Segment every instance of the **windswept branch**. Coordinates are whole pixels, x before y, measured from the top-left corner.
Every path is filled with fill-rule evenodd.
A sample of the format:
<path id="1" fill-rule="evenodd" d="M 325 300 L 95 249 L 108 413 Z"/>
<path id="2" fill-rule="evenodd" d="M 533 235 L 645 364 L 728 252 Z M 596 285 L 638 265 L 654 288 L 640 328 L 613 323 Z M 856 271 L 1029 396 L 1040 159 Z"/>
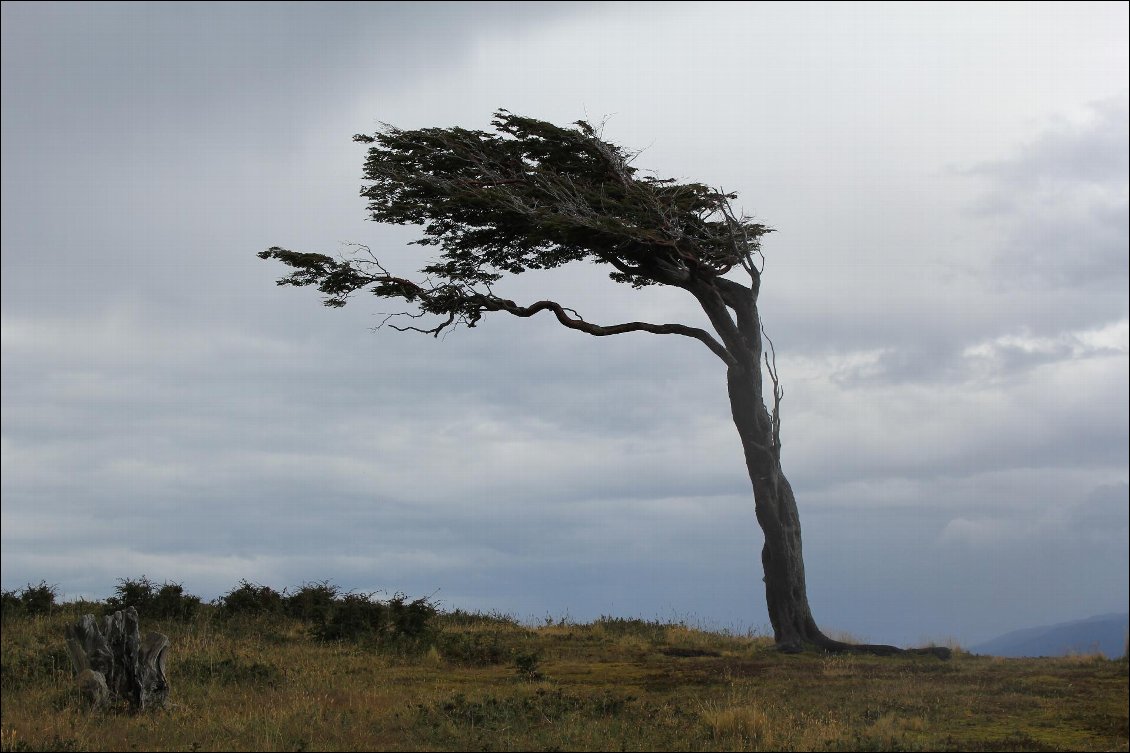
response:
<path id="1" fill-rule="evenodd" d="M 539 301 L 529 306 L 519 306 L 510 301 L 495 299 L 497 303 L 504 304 L 498 309 L 520 317 L 530 317 L 545 309 L 551 311 L 562 325 L 596 336 L 605 336 L 637 331 L 647 332 L 655 334 L 676 334 L 698 339 L 728 365 L 733 365 L 735 361 L 733 357 L 724 346 L 703 329 L 677 324 L 657 324 L 645 322 L 631 322 L 605 326 L 595 324 L 585 321 L 578 316 L 570 317 L 567 309 L 555 302 L 546 300 Z"/>
<path id="2" fill-rule="evenodd" d="M 526 306 L 465 284 L 427 282 L 423 284 L 390 274 L 366 245 L 350 244 L 353 249 L 352 257 L 335 259 L 322 254 L 295 252 L 274 246 L 258 255 L 265 259 L 276 259 L 296 270 L 276 282 L 280 285 L 315 286 L 325 297 L 325 306 L 341 307 L 358 291 L 365 290 L 379 297 L 401 299 L 416 306 L 418 310 L 388 314 L 378 327 L 388 326 L 399 331 L 412 331 L 437 336 L 460 325 L 474 327 L 484 314 L 490 312 L 505 312 L 518 317 L 530 317 L 542 311 L 551 311 L 562 325 L 595 336 L 607 336 L 637 331 L 658 334 L 676 334 L 699 340 L 728 365 L 733 365 L 736 361 L 729 351 L 705 330 L 680 324 L 658 324 L 646 322 L 630 322 L 611 325 L 601 325 L 586 321 L 575 311 L 554 301 L 544 300 Z M 419 319 L 432 314 L 440 318 L 435 326 L 395 325 L 390 320 L 399 316 Z"/>

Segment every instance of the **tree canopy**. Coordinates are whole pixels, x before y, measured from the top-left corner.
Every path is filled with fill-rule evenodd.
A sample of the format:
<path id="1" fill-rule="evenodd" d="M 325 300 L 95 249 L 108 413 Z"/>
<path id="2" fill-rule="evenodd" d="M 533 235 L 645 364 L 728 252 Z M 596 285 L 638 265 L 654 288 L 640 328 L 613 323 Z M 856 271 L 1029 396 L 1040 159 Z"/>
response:
<path id="1" fill-rule="evenodd" d="M 390 274 L 366 248 L 346 259 L 273 247 L 259 256 L 281 260 L 296 271 L 278 281 L 283 285 L 316 285 L 328 306 L 342 306 L 355 292 L 366 289 L 379 297 L 404 299 L 418 307 L 417 315 L 438 315 L 438 323 L 400 328 L 437 334 L 454 325 L 474 326 L 487 311 L 504 311 L 525 316 L 551 309 L 562 323 L 598 335 L 634 330 L 687 335 L 700 339 L 726 361 L 725 348 L 705 331 L 677 324 L 663 325 L 635 322 L 605 328 L 586 322 L 575 312 L 549 300 L 525 307 L 495 295 L 491 286 L 508 274 L 519 274 L 531 269 L 552 269 L 576 260 L 608 266 L 611 279 L 637 287 L 658 284 L 685 287 L 694 280 L 709 281 L 741 266 L 756 280 L 754 259 L 760 252 L 760 238 L 772 229 L 732 210 L 733 194 L 696 182 L 682 183 L 645 174 L 631 164 L 637 155 L 602 139 L 598 129 L 583 120 L 565 127 L 500 110 L 493 117 L 494 132 L 460 128 L 405 130 L 387 126 L 373 135 L 356 135 L 353 140 L 370 145 L 363 176 L 370 184 L 362 188 L 371 218 L 381 223 L 422 225 L 424 235 L 413 243 L 440 248 L 440 256 L 421 270 L 426 279 L 418 282 Z"/>

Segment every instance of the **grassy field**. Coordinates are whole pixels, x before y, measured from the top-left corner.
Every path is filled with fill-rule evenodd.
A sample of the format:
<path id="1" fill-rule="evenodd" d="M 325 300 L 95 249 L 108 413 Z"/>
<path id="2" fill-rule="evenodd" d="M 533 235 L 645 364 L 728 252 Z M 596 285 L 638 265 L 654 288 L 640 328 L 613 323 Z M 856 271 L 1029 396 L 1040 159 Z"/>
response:
<path id="1" fill-rule="evenodd" d="M 168 671 L 172 691 L 170 707 L 134 715 L 122 709 L 91 713 L 75 690 L 63 640 L 64 626 L 91 605 L 61 605 L 44 614 L 5 615 L 2 636 L 2 751 L 59 750 L 812 750 L 1127 751 L 1128 662 L 1092 656 L 1051 659 L 1004 660 L 957 653 L 950 662 L 923 656 L 887 658 L 776 653 L 767 638 L 710 633 L 683 625 L 607 618 L 591 624 L 550 623 L 532 628 L 502 616 L 436 613 L 418 639 L 391 643 L 361 636 L 335 642 L 316 637 L 309 622 L 277 614 L 219 619 L 216 608 L 205 604 L 186 620 L 142 620 L 142 630 L 164 631 L 173 641 Z"/>

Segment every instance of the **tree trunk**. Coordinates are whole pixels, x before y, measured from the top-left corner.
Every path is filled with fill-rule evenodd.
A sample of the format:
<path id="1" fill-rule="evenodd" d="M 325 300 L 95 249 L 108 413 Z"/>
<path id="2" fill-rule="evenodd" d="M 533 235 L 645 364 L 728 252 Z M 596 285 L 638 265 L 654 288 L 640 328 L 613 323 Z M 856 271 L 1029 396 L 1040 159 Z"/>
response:
<path id="1" fill-rule="evenodd" d="M 818 629 L 812 616 L 807 598 L 799 516 L 793 492 L 780 467 L 771 418 L 760 394 L 760 373 L 752 374 L 740 365 L 728 369 L 727 380 L 733 418 L 742 442 L 747 467 L 753 487 L 757 520 L 764 533 L 762 556 L 767 606 L 776 642 L 783 651 L 800 651 L 806 643 L 821 645 L 827 639 Z"/>
<path id="2" fill-rule="evenodd" d="M 762 396 L 760 368 L 755 373 L 738 365 L 729 368 L 727 378 L 732 415 L 741 440 L 754 494 L 756 516 L 764 535 L 762 558 L 767 606 L 777 648 L 786 652 L 801 652 L 808 645 L 827 651 L 890 655 L 906 651 L 894 646 L 878 644 L 849 644 L 829 638 L 819 629 L 812 615 L 807 595 L 799 515 L 793 491 L 781 468 L 779 438 Z M 909 651 L 949 658 L 950 650 L 942 646 Z"/>
<path id="3" fill-rule="evenodd" d="M 94 708 L 103 708 L 113 703 L 123 701 L 135 712 L 149 707 L 162 707 L 168 702 L 169 688 L 165 667 L 169 640 L 164 634 L 150 632 L 143 641 L 140 637 L 138 616 L 133 606 L 105 616 L 100 626 L 92 614 L 84 615 L 80 621 L 66 627 L 66 645 L 76 676 L 76 682 L 83 695 Z"/>

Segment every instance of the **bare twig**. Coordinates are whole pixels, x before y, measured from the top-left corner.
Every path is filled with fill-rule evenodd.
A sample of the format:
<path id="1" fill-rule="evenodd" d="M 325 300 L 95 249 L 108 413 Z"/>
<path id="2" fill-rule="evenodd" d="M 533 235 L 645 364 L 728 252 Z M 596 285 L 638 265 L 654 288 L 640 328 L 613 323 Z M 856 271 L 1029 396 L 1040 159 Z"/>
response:
<path id="1" fill-rule="evenodd" d="M 770 414 L 772 430 L 772 442 L 773 448 L 779 459 L 781 447 L 780 428 L 781 424 L 780 405 L 784 394 L 784 390 L 780 383 L 776 362 L 775 348 L 773 342 L 766 332 L 762 322 L 761 326 L 763 339 L 769 344 L 769 350 L 764 355 L 765 364 L 773 385 L 773 407 Z"/>

